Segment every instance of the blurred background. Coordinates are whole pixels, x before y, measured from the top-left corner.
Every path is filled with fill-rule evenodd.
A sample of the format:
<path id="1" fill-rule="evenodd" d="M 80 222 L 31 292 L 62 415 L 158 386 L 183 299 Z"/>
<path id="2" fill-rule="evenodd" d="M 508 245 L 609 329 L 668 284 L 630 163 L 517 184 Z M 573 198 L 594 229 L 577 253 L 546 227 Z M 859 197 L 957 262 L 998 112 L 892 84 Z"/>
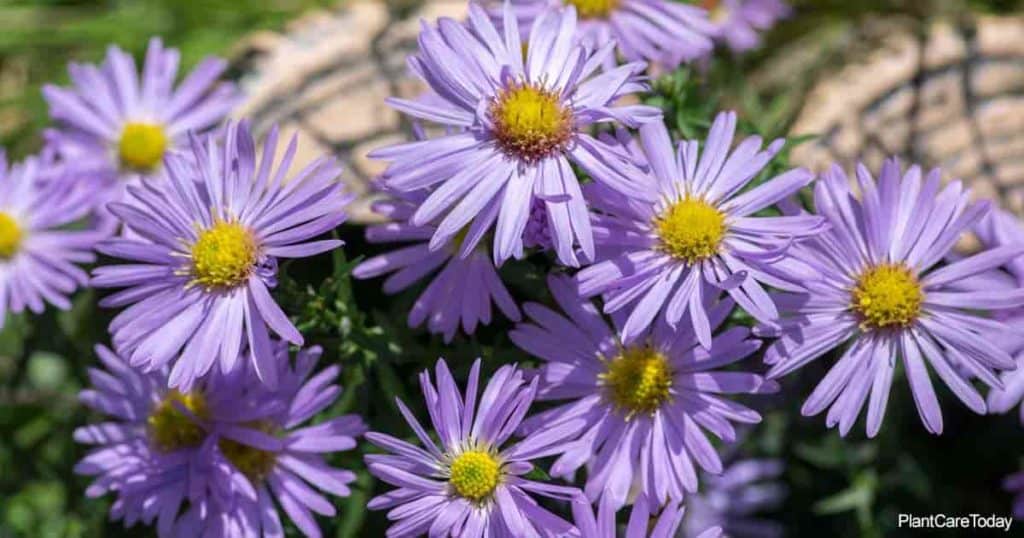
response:
<path id="1" fill-rule="evenodd" d="M 941 164 L 1011 208 L 1019 209 L 1017 183 L 1024 183 L 1024 25 L 1019 0 L 805 0 L 794 2 L 794 15 L 766 35 L 763 48 L 742 57 L 721 51 L 709 65 L 659 77 L 647 101 L 663 106 L 674 130 L 682 136 L 702 136 L 715 109 L 739 108 L 746 132 L 790 139 L 789 149 L 775 169 L 791 163 L 819 166 L 823 158 L 848 163 L 894 153 L 925 164 Z M 365 65 L 386 74 L 396 74 L 413 39 L 406 32 L 392 51 L 387 28 L 415 28 L 415 18 L 437 13 L 418 0 L 394 0 L 368 10 L 326 0 L 0 1 L 0 142 L 15 159 L 39 150 L 48 112 L 38 90 L 47 82 L 67 84 L 66 62 L 100 62 L 108 44 L 116 44 L 139 56 L 154 34 L 181 51 L 184 70 L 211 53 L 229 58 L 231 74 L 253 97 L 246 109 L 258 126 L 282 121 L 308 139 L 308 147 L 340 153 L 364 182 L 376 169 L 362 160 L 363 143 L 397 136 L 400 120 L 379 128 L 386 113 L 373 114 L 365 131 L 318 129 L 317 118 L 351 118 L 345 104 L 380 98 L 356 91 L 369 85 L 333 86 L 305 82 Z M 746 491 L 769 500 L 754 511 L 766 534 L 734 532 L 734 536 L 910 536 L 895 527 L 896 513 L 1010 514 L 1011 496 L 1000 488 L 1002 477 L 1020 468 L 1024 430 L 1016 416 L 975 417 L 945 390 L 939 390 L 947 425 L 943 437 L 931 437 L 921 427 L 904 379 L 896 381 L 882 434 L 866 441 L 860 425 L 845 440 L 824 427 L 824 417 L 802 418 L 798 407 L 828 365 L 825 359 L 784 381 L 785 392 L 770 401 L 758 400 L 767 419 L 732 452 L 734 457 L 785 461 L 784 471 L 766 478 L 771 488 Z M 95 291 L 79 291 L 72 311 L 9 318 L 0 335 L 0 538 L 37 537 L 149 536 L 149 530 L 106 522 L 110 499 L 86 499 L 86 482 L 71 471 L 85 451 L 71 439 L 72 429 L 93 419 L 76 402 L 76 393 L 88 383 L 87 368 L 95 362 L 93 344 L 107 342 L 105 328 L 111 313 L 97 308 Z M 504 338 L 510 324 L 501 320 L 472 339 L 458 338 L 451 346 L 403 325 L 414 291 L 385 299 L 376 282 L 353 289 L 347 275 L 353 261 L 327 254 L 286 270 L 278 294 L 311 342 L 325 345 L 325 360 L 344 363 L 347 396 L 328 412 L 361 412 L 374 427 L 406 432 L 386 393 L 420 406 L 414 375 L 441 354 L 462 365 L 483 354 L 489 367 L 525 357 Z M 352 65 L 324 58 L 309 71 L 280 74 L 281 65 L 299 62 L 301 50 L 313 55 L 320 42 L 353 38 L 343 30 L 355 14 L 379 13 L 380 34 L 364 34 L 375 45 L 353 53 Z M 321 523 L 327 537 L 381 536 L 386 522 L 381 514 L 365 512 L 364 504 L 378 486 L 362 471 L 352 499 L 335 499 L 340 516 Z M 511 263 L 501 271 L 520 300 L 544 300 L 543 286 L 525 264 Z M 364 242 L 358 223 L 340 229 L 349 258 L 378 252 Z M 910 110 L 889 114 L 897 97 L 909 91 L 913 98 Z M 341 455 L 334 463 L 359 470 L 360 453 Z M 382 92 L 410 91 L 401 80 L 389 78 Z M 954 144 L 946 136 L 966 121 L 968 134 Z M 959 82 L 948 93 L 941 84 L 951 71 Z"/>

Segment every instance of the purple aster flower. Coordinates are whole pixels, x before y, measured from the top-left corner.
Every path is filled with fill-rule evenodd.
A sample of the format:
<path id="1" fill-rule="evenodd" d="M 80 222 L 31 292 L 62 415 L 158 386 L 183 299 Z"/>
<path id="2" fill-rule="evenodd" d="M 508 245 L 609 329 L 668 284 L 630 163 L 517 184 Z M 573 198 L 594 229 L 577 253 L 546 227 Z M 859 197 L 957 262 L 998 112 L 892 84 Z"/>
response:
<path id="1" fill-rule="evenodd" d="M 674 328 L 687 313 L 698 340 L 705 348 L 711 344 L 711 328 L 703 305 L 713 303 L 722 290 L 727 291 L 743 309 L 765 324 L 777 318 L 777 311 L 761 283 L 794 290 L 792 281 L 806 278 L 807 271 L 785 257 L 785 251 L 795 240 L 821 233 L 825 219 L 813 215 L 755 216 L 812 182 L 814 175 L 804 169 L 793 169 L 750 190 L 743 190 L 784 145 L 779 139 L 762 152 L 760 137 L 749 137 L 730 152 L 736 124 L 736 113 L 728 112 L 717 115 L 702 154 L 698 155 L 697 141 L 680 142 L 677 153 L 662 122 L 645 124 L 640 130 L 640 142 L 650 170 L 651 181 L 634 187 L 646 190 L 650 201 L 624 200 L 619 196 L 594 196 L 591 204 L 601 212 L 594 219 L 595 236 L 602 246 L 620 248 L 621 254 L 584 269 L 577 276 L 584 296 L 604 295 L 606 313 L 630 310 L 621 335 L 624 343 L 633 343 L 657 317 Z M 630 160 L 632 164 L 639 174 L 642 165 Z"/>
<path id="2" fill-rule="evenodd" d="M 991 338 L 994 343 L 1014 356 L 1017 364 L 1016 369 L 1006 371 L 1001 374 L 1002 387 L 995 387 L 989 392 L 987 400 L 989 411 L 995 413 L 1005 413 L 1019 405 L 1024 397 L 1024 354 L 1024 308 L 1019 307 L 999 311 L 994 314 L 996 318 L 1012 328 L 1009 333 L 999 333 Z M 1000 209 L 995 209 L 981 221 L 975 231 L 977 236 L 988 249 L 1016 245 L 1024 245 L 1024 224 L 1012 214 Z M 1009 261 L 999 269 L 968 279 L 961 280 L 960 286 L 981 291 L 1003 289 L 1009 291 L 1024 286 L 1024 255 Z M 1024 405 L 1019 410 L 1021 421 L 1024 422 Z"/>
<path id="3" fill-rule="evenodd" d="M 42 313 L 47 302 L 63 310 L 71 307 L 69 296 L 79 287 L 88 284 L 88 274 L 76 264 L 90 263 L 96 260 L 91 248 L 105 235 L 97 230 L 70 230 L 69 225 L 85 218 L 93 208 L 92 192 L 87 185 L 60 180 L 42 181 L 49 172 L 35 157 L 10 167 L 4 154 L 0 150 L 0 328 L 4 324 L 7 313 L 20 313 L 27 309 L 36 314 Z"/>
<path id="4" fill-rule="evenodd" d="M 328 466 L 323 455 L 352 449 L 366 428 L 361 418 L 355 415 L 336 416 L 314 425 L 302 426 L 312 418 L 327 409 L 342 392 L 335 382 L 341 369 L 335 364 L 310 377 L 321 354 L 319 346 L 298 351 L 294 368 L 289 365 L 288 345 L 277 341 L 274 348 L 279 385 L 271 390 L 259 379 L 250 363 L 244 363 L 228 374 L 216 373 L 207 380 L 201 392 L 189 393 L 186 397 L 202 401 L 202 419 L 215 441 L 203 456 L 209 474 L 222 479 L 207 481 L 202 500 L 206 509 L 193 511 L 179 519 L 175 532 L 180 536 L 222 536 L 227 537 L 282 536 L 282 522 L 274 501 L 306 537 L 322 536 L 313 513 L 329 517 L 335 516 L 335 508 L 320 491 L 343 497 L 351 494 L 348 484 L 357 478 L 353 472 Z"/>
<path id="5" fill-rule="evenodd" d="M 896 159 L 884 163 L 878 183 L 863 165 L 857 168 L 857 187 L 862 196 L 856 197 L 843 170 L 834 166 L 815 187 L 815 210 L 828 219 L 830 229 L 795 247 L 791 253 L 813 267 L 820 278 L 806 282 L 806 293 L 779 293 L 775 298 L 783 314 L 781 337 L 766 351 L 765 362 L 774 365 L 768 375 L 774 379 L 798 369 L 835 348 L 845 347 L 842 354 L 806 401 L 801 412 L 808 417 L 829 408 L 826 424 L 847 434 L 868 399 L 867 433 L 870 438 L 879 432 L 897 362 L 902 361 L 919 414 L 928 432 L 942 433 L 942 415 L 925 361 L 962 402 L 977 413 L 986 413 L 985 402 L 968 380 L 975 376 L 991 386 L 1000 386 L 995 370 L 1015 368 L 1015 360 L 986 336 L 993 331 L 1008 332 L 1010 327 L 977 311 L 1000 311 L 1024 304 L 1024 289 L 961 290 L 956 287 L 958 281 L 991 270 L 1024 253 L 1024 245 L 1003 246 L 939 267 L 961 235 L 989 211 L 990 202 L 969 203 L 970 194 L 958 180 L 941 189 L 940 171 L 934 170 L 922 180 L 921 169 L 913 166 L 904 176 Z"/>
<path id="6" fill-rule="evenodd" d="M 358 417 L 346 414 L 313 426 L 297 428 L 335 401 L 341 389 L 333 383 L 339 372 L 335 365 L 308 379 L 321 353 L 319 347 L 297 352 L 294 369 L 289 366 L 287 343 L 277 342 L 274 346 L 280 383 L 276 390 L 267 389 L 246 363 L 226 375 L 216 371 L 187 392 L 167 388 L 167 367 L 146 374 L 101 345 L 95 348 L 106 370 L 90 369 L 89 374 L 94 388 L 81 392 L 82 403 L 117 420 L 81 427 L 74 432 L 76 442 L 99 446 L 75 466 L 76 473 L 98 477 L 86 492 L 91 498 L 113 492 L 118 495 L 110 514 L 130 527 L 140 521 L 149 526 L 155 522 L 161 536 L 261 536 L 279 536 L 281 524 L 273 498 L 307 536 L 320 536 L 310 511 L 333 516 L 333 507 L 306 483 L 336 495 L 347 496 L 354 473 L 329 467 L 320 454 L 352 449 L 365 428 Z"/>
<path id="7" fill-rule="evenodd" d="M 732 422 L 751 424 L 760 422 L 759 413 L 719 395 L 740 393 L 753 394 L 774 392 L 778 385 L 750 372 L 718 370 L 750 355 L 761 346 L 746 327 L 731 327 L 714 338 L 710 351 L 700 346 L 692 332 L 674 330 L 662 321 L 640 335 L 632 345 L 625 345 L 592 303 L 580 297 L 570 277 L 550 276 L 549 287 L 564 316 L 534 302 L 524 305 L 524 310 L 535 322 L 518 325 L 509 338 L 523 350 L 546 361 L 536 376 L 540 383 L 539 400 L 570 400 L 526 420 L 520 430 L 529 435 L 541 435 L 559 439 L 560 456 L 550 469 L 554 476 L 569 477 L 582 466 L 587 465 L 586 495 L 593 501 L 608 497 L 616 508 L 625 504 L 633 486 L 656 505 L 683 498 L 685 492 L 697 491 L 696 466 L 716 474 L 722 470 L 721 461 L 704 430 L 730 443 L 737 439 Z M 708 310 L 708 324 L 716 329 L 734 308 L 731 300 L 725 299 Z"/>
<path id="8" fill-rule="evenodd" d="M 661 508 L 654 522 L 650 521 L 652 513 L 657 513 L 659 507 L 651 505 L 646 497 L 640 494 L 633 506 L 623 535 L 618 532 L 616 521 L 616 508 L 607 497 L 601 501 L 596 516 L 590 504 L 582 500 L 574 501 L 573 506 L 574 519 L 581 536 L 589 538 L 674 538 L 683 520 L 685 509 L 679 502 L 671 502 Z M 705 528 L 696 538 L 717 538 L 722 535 L 722 528 Z"/>
<path id="9" fill-rule="evenodd" d="M 386 434 L 374 432 L 366 433 L 366 439 L 390 453 L 365 456 L 370 472 L 396 489 L 372 499 L 368 506 L 371 510 L 391 508 L 387 516 L 395 523 L 386 531 L 389 537 L 422 535 L 474 538 L 484 536 L 564 536 L 573 530 L 572 525 L 540 506 L 531 495 L 537 495 L 570 501 L 581 497 L 578 489 L 531 481 L 522 476 L 534 469 L 530 460 L 552 454 L 550 436 L 543 432 L 513 443 L 508 442 L 532 404 L 537 391 L 537 381 L 526 383 L 522 372 L 514 365 L 505 365 L 494 373 L 481 395 L 477 394 L 480 374 L 479 358 L 471 368 L 465 394 L 461 394 L 445 362 L 440 359 L 436 366 L 436 389 L 427 370 L 420 374 L 420 380 L 430 418 L 440 442 L 436 443 L 400 399 L 396 404 L 423 446 L 416 446 Z"/>
<path id="10" fill-rule="evenodd" d="M 228 64 L 220 58 L 208 58 L 201 63 L 175 89 L 175 79 L 178 73 L 179 53 L 174 49 L 165 49 L 160 39 L 154 37 L 149 44 L 140 75 L 130 54 L 114 46 L 109 47 L 105 62 L 100 66 L 71 63 L 68 68 L 73 87 L 65 88 L 49 85 L 42 89 L 49 106 L 51 116 L 60 126 L 45 133 L 47 139 L 63 160 L 98 165 L 117 170 L 122 179 L 158 176 L 161 172 L 163 156 L 176 149 L 186 149 L 187 132 L 200 133 L 218 124 L 237 103 L 240 95 L 233 83 L 216 83 Z"/>
<path id="11" fill-rule="evenodd" d="M 442 17 L 436 26 L 424 25 L 419 41 L 420 51 L 410 59 L 410 67 L 440 97 L 427 106 L 421 101 L 390 99 L 392 105 L 411 116 L 448 127 L 448 134 L 429 140 L 416 141 L 376 151 L 372 157 L 392 161 L 382 180 L 391 191 L 412 192 L 436 186 L 409 220 L 415 226 L 437 223 L 429 247 L 436 251 L 464 234 L 463 253 L 472 251 L 490 228 L 495 228 L 493 256 L 496 264 L 523 253 L 523 237 L 535 199 L 543 201 L 553 249 L 564 264 L 579 265 L 577 245 L 585 259 L 593 259 L 594 247 L 587 206 L 570 162 L 576 162 L 599 180 L 626 194 L 635 191 L 635 175 L 605 154 L 606 146 L 585 132 L 593 123 L 618 121 L 633 126 L 661 117 L 657 108 L 639 105 L 611 106 L 619 97 L 645 88 L 639 77 L 645 65 L 635 62 L 599 74 L 602 61 L 614 52 L 612 41 L 594 52 L 575 41 L 576 11 L 547 11 L 533 23 L 525 56 L 516 18 L 507 11 L 499 31 L 479 6 L 471 4 L 467 24 Z"/>
<path id="12" fill-rule="evenodd" d="M 580 20 L 576 31 L 585 45 L 597 49 L 611 42 L 617 43 L 618 51 L 627 61 L 645 61 L 667 70 L 673 70 L 682 63 L 710 54 L 713 45 L 709 37 L 715 29 L 708 19 L 708 12 L 701 7 L 683 4 L 669 0 L 510 0 L 520 24 L 527 25 L 550 9 L 574 8 Z M 614 66 L 614 55 L 606 58 L 610 65 Z"/>
<path id="13" fill-rule="evenodd" d="M 89 375 L 93 388 L 81 391 L 80 398 L 83 404 L 100 413 L 109 416 L 112 420 L 76 428 L 74 438 L 77 442 L 96 446 L 75 467 L 75 473 L 96 477 L 85 493 L 89 498 L 113 493 L 117 495 L 110 514 L 112 519 L 123 520 L 128 528 L 139 522 L 152 526 L 155 520 L 161 536 L 170 535 L 181 508 L 202 489 L 206 475 L 197 472 L 196 457 L 206 438 L 206 430 L 190 416 L 206 414 L 206 406 L 200 398 L 166 388 L 167 369 L 146 373 L 130 367 L 126 361 L 103 346 L 96 346 L 96 353 L 105 369 L 89 368 Z"/>
<path id="14" fill-rule="evenodd" d="M 273 388 L 277 380 L 269 329 L 294 345 L 302 345 L 302 337 L 268 292 L 276 285 L 277 259 L 312 256 L 341 246 L 341 240 L 309 240 L 333 229 L 345 219 L 344 208 L 351 198 L 337 179 L 340 169 L 333 158 L 318 159 L 289 180 L 284 177 L 296 152 L 296 141 L 293 137 L 276 172 L 273 165 L 277 144 L 277 129 L 270 131 L 258 163 L 254 141 L 247 123 L 229 125 L 222 140 L 210 136 L 204 143 L 193 138 L 192 155 L 171 154 L 166 161 L 168 181 L 129 187 L 130 203 L 114 203 L 109 208 L 139 237 L 111 239 L 98 247 L 105 254 L 130 260 L 129 264 L 96 268 L 93 280 L 94 286 L 128 288 L 104 299 L 100 304 L 110 307 L 128 306 L 109 325 L 115 346 L 135 365 L 151 370 L 173 362 L 169 385 L 186 391 L 217 362 L 224 373 L 233 370 L 244 341 L 259 378 Z"/>
<path id="15" fill-rule="evenodd" d="M 723 43 L 736 53 L 758 48 L 761 43 L 759 33 L 769 29 L 791 13 L 791 8 L 784 0 L 701 0 L 697 3 L 708 10 L 713 29 L 712 34 L 715 40 Z"/>
<path id="16" fill-rule="evenodd" d="M 719 525 L 730 538 L 780 538 L 783 534 L 782 526 L 777 522 L 754 517 L 756 513 L 777 508 L 786 497 L 786 489 L 784 485 L 775 481 L 782 473 L 785 464 L 779 460 L 746 459 L 729 464 L 721 475 L 703 476 L 703 491 L 686 498 L 687 511 L 680 538 L 702 538 L 703 529 Z"/>
<path id="17" fill-rule="evenodd" d="M 368 227 L 366 231 L 367 240 L 372 243 L 407 242 L 411 244 L 364 261 L 354 269 L 353 276 L 359 279 L 371 278 L 390 273 L 383 287 L 386 294 L 396 293 L 436 272 L 436 276 L 417 299 L 409 313 L 408 322 L 410 327 L 420 326 L 425 320 L 430 332 L 443 334 L 446 342 L 450 342 L 460 325 L 466 334 L 473 334 L 478 324 L 490 324 L 492 302 L 509 319 L 520 321 L 519 309 L 502 282 L 484 245 L 479 245 L 463 255 L 459 255 L 460 245 L 454 242 L 439 250 L 431 250 L 426 243 L 436 230 L 435 226 L 426 225 L 418 226 L 407 222 L 417 207 L 415 201 L 398 199 L 378 202 L 374 206 L 375 212 L 392 220 L 390 223 Z"/>

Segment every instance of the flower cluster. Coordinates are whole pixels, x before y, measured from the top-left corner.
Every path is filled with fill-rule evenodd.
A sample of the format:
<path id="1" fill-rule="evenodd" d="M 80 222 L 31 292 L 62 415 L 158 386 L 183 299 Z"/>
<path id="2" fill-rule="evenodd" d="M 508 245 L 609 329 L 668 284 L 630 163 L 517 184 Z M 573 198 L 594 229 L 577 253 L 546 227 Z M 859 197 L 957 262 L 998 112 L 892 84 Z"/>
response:
<path id="1" fill-rule="evenodd" d="M 170 155 L 166 160 L 167 180 L 159 185 L 129 186 L 125 203 L 113 203 L 108 207 L 135 235 L 111 239 L 98 246 L 102 253 L 131 261 L 97 268 L 92 282 L 94 286 L 126 288 L 103 299 L 103 306 L 129 306 L 112 321 L 110 328 L 115 346 L 124 351 L 133 365 L 155 369 L 171 363 L 170 386 L 187 390 L 216 364 L 225 373 L 234 368 L 243 342 L 258 377 L 271 387 L 277 383 L 270 331 L 292 344 L 303 345 L 302 336 L 268 292 L 277 284 L 278 259 L 312 256 L 341 246 L 339 239 L 313 239 L 336 228 L 346 217 L 343 208 L 351 199 L 337 179 L 341 169 L 333 159 L 316 160 L 287 182 L 284 176 L 295 150 L 294 138 L 280 166 L 274 168 L 278 132 L 269 133 L 259 161 L 251 132 L 245 122 L 226 126 L 224 136 L 193 140 L 190 155 Z"/>
<path id="2" fill-rule="evenodd" d="M 162 536 L 275 536 L 283 527 L 274 500 L 308 537 L 320 534 L 311 512 L 334 516 L 334 507 L 311 486 L 342 497 L 350 494 L 347 484 L 356 478 L 352 472 L 327 466 L 322 454 L 351 449 L 365 429 L 361 419 L 353 415 L 339 416 L 314 426 L 299 427 L 331 404 L 342 390 L 334 382 L 340 371 L 336 365 L 310 377 L 321 353 L 318 347 L 299 351 L 293 368 L 289 363 L 287 344 L 278 343 L 274 349 L 279 387 L 269 390 L 245 364 L 223 375 L 219 370 L 185 393 L 167 386 L 168 368 L 144 373 L 104 346 L 96 347 L 104 368 L 89 370 L 94 388 L 82 391 L 81 402 L 114 420 L 83 427 L 74 433 L 77 442 L 96 446 L 75 468 L 77 473 L 96 477 L 86 494 L 96 496 L 112 492 L 118 496 L 110 514 L 130 526 L 137 522 L 156 525 Z"/>
<path id="3" fill-rule="evenodd" d="M 224 122 L 238 95 L 233 85 L 217 82 L 225 62 L 207 59 L 175 88 L 179 54 L 152 40 L 140 75 L 127 53 L 112 47 L 102 66 L 71 65 L 72 88 L 44 88 L 54 121 L 44 153 L 12 167 L 0 163 L 0 305 L 6 313 L 70 307 L 69 295 L 81 286 L 116 289 L 100 305 L 120 309 L 109 325 L 112 347 L 96 346 L 103 368 L 92 369 L 81 402 L 110 419 L 76 429 L 75 440 L 93 447 L 75 471 L 94 478 L 88 496 L 114 495 L 111 515 L 129 526 L 141 521 L 167 536 L 283 536 L 286 517 L 307 537 L 321 535 L 315 516 L 335 516 L 328 494 L 347 497 L 356 473 L 329 465 L 325 455 L 354 449 L 366 433 L 366 471 L 384 483 L 367 508 L 387 511 L 388 536 L 658 537 L 778 534 L 778 526 L 749 516 L 782 498 L 784 487 L 759 482 L 782 473 L 778 461 L 743 460 L 726 466 L 717 442 L 736 443 L 739 429 L 761 422 L 757 399 L 780 390 L 780 380 L 816 360 L 830 364 L 801 409 L 847 436 L 866 405 L 867 436 L 879 434 L 896 371 L 904 372 L 925 430 L 941 435 L 943 419 L 929 369 L 975 413 L 1006 412 L 1024 396 L 1024 338 L 1018 338 L 1024 317 L 1024 226 L 1011 215 L 974 200 L 963 184 L 889 159 L 876 175 L 861 165 L 851 179 L 838 165 L 822 175 L 777 163 L 786 141 L 738 136 L 738 114 L 721 111 L 703 141 L 674 138 L 659 108 L 638 103 L 651 75 L 709 55 L 716 40 L 738 52 L 758 45 L 758 33 L 789 12 L 779 0 L 729 0 L 688 5 L 668 0 L 508 0 L 470 3 L 468 19 L 424 22 L 409 68 L 428 88 L 421 98 L 388 100 L 415 123 L 417 139 L 373 152 L 388 166 L 375 183 L 386 198 L 373 208 L 388 221 L 365 229 L 368 243 L 402 245 L 360 261 L 351 274 L 361 280 L 387 275 L 382 288 L 389 295 L 429 280 L 408 312 L 408 324 L 441 335 L 445 343 L 493 322 L 495 309 L 510 321 L 507 336 L 537 368 L 483 360 L 451 367 L 442 359 L 418 377 L 430 428 L 399 398 L 394 405 L 412 433 L 371 431 L 357 415 L 338 415 L 338 365 L 315 372 L 320 355 L 274 297 L 283 260 L 313 257 L 342 247 L 335 235 L 349 202 L 336 160 L 322 157 L 294 174 L 295 138 L 280 152 L 276 127 L 259 144 L 247 121 Z M 556 267 L 546 274 L 548 302 L 518 302 L 502 265 L 535 254 Z M 954 246 L 971 230 L 981 239 L 982 250 L 963 256 Z M 96 251 L 106 256 L 91 275 L 76 264 L 94 263 Z M 615 523 L 620 510 L 630 511 L 623 529 Z M 1006 487 L 1020 489 L 1021 475 L 1012 476 Z M 453 372 L 469 371 L 461 388 Z"/>
<path id="4" fill-rule="evenodd" d="M 277 130 L 270 131 L 260 149 L 247 123 L 222 121 L 239 99 L 234 84 L 216 82 L 227 66 L 222 59 L 207 59 L 175 87 L 180 53 L 152 39 L 140 73 L 129 54 L 112 46 L 103 65 L 70 65 L 71 88 L 48 86 L 43 90 L 56 126 L 46 132 L 46 146 L 40 155 L 15 166 L 0 165 L 0 300 L 5 312 L 42 311 L 46 302 L 64 310 L 70 307 L 69 295 L 79 286 L 123 289 L 102 299 L 103 307 L 126 307 L 110 322 L 113 349 L 97 345 L 96 352 L 105 368 L 90 370 L 91 387 L 80 394 L 83 403 L 111 420 L 77 429 L 75 440 L 96 447 L 76 466 L 76 472 L 96 477 L 87 495 L 117 495 L 110 514 L 129 526 L 141 521 L 170 536 L 280 536 L 284 529 L 278 506 L 307 537 L 321 535 L 313 514 L 334 516 L 334 506 L 317 490 L 345 497 L 356 474 L 327 465 L 324 454 L 353 449 L 366 427 L 357 415 L 334 416 L 309 427 L 304 424 L 333 405 L 340 392 L 338 365 L 313 373 L 321 350 L 314 346 L 289 355 L 289 344 L 303 346 L 304 338 L 271 294 L 278 281 L 278 260 L 308 257 L 338 248 L 342 241 L 322 237 L 342 224 L 350 197 L 339 180 L 341 168 L 332 158 L 317 160 L 296 174 L 288 173 L 297 150 L 294 138 L 277 163 Z M 97 252 L 125 263 L 105 261 L 90 274 L 76 264 L 93 263 Z"/>

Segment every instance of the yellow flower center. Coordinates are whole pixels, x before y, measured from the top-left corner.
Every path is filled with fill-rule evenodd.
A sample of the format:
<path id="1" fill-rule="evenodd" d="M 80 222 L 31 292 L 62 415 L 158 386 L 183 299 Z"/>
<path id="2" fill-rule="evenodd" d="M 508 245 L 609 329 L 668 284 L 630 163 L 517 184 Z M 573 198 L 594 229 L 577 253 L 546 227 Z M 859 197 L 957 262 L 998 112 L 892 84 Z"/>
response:
<path id="1" fill-rule="evenodd" d="M 218 447 L 225 458 L 254 484 L 261 483 L 269 474 L 276 463 L 276 453 L 259 449 L 227 438 L 221 438 L 218 442 Z M 274 427 L 268 423 L 259 423 L 254 427 L 268 433 L 274 431 Z"/>
<path id="2" fill-rule="evenodd" d="M 858 279 L 852 293 L 852 309 L 861 317 L 862 327 L 869 329 L 878 329 L 907 326 L 916 320 L 920 313 L 924 295 L 916 277 L 906 265 L 886 263 L 868 269 Z"/>
<path id="3" fill-rule="evenodd" d="M 672 386 L 672 372 L 667 359 L 662 353 L 648 346 L 635 346 L 624 350 L 607 364 L 607 371 L 599 376 L 606 386 L 608 399 L 618 408 L 631 416 L 638 413 L 653 413 L 670 398 L 670 390 Z"/>
<path id="4" fill-rule="evenodd" d="M 491 119 L 494 124 L 494 135 L 500 148 L 508 154 L 529 161 L 539 160 L 563 148 L 568 142 L 572 133 L 572 120 L 571 111 L 564 106 L 556 93 L 524 83 L 511 86 L 502 92 L 492 103 L 489 110 Z"/>
<path id="5" fill-rule="evenodd" d="M 575 6 L 581 19 L 594 18 L 607 18 L 614 9 L 618 7 L 619 0 L 567 0 L 569 5 Z"/>
<path id="6" fill-rule="evenodd" d="M 500 465 L 496 458 L 487 452 L 479 450 L 470 450 L 460 454 L 451 462 L 449 483 L 459 496 L 475 502 L 483 501 L 491 495 L 500 481 Z"/>
<path id="7" fill-rule="evenodd" d="M 720 211 L 703 200 L 687 196 L 674 204 L 660 216 L 655 219 L 655 225 L 662 250 L 674 257 L 692 263 L 708 258 L 716 254 L 726 231 L 725 217 Z"/>
<path id="8" fill-rule="evenodd" d="M 13 257 L 19 250 L 23 236 L 21 228 L 15 219 L 9 214 L 4 212 L 0 212 L 0 258 L 9 259 Z"/>
<path id="9" fill-rule="evenodd" d="M 121 164 L 125 168 L 146 172 L 155 169 L 160 163 L 168 146 L 168 139 L 162 126 L 156 124 L 131 122 L 124 125 L 118 146 L 118 152 Z"/>
<path id="10" fill-rule="evenodd" d="M 193 282 L 208 288 L 235 287 L 245 283 L 257 262 L 258 250 L 256 240 L 248 229 L 240 224 L 233 222 L 218 221 L 210 228 L 201 232 L 191 251 L 193 266 Z"/>
<path id="11" fill-rule="evenodd" d="M 162 451 L 167 452 L 198 446 L 202 441 L 206 432 L 191 418 L 178 408 L 179 404 L 198 418 L 206 418 L 208 413 L 205 399 L 201 393 L 195 392 L 183 394 L 176 390 L 170 390 L 147 418 L 147 424 L 151 443 Z"/>

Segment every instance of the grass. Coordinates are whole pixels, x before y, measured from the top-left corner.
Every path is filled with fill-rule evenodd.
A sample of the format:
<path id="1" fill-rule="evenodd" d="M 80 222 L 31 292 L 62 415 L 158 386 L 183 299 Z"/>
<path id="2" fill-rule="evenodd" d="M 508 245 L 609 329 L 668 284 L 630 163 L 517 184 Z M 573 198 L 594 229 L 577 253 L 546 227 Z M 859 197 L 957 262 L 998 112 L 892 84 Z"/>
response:
<path id="1" fill-rule="evenodd" d="M 116 44 L 139 57 L 151 36 L 161 36 L 167 44 L 181 49 L 183 69 L 188 69 L 209 54 L 227 55 L 245 35 L 260 29 L 277 30 L 304 11 L 337 3 L 326 0 L 41 0 L 34 1 L 0 0 L 0 143 L 16 158 L 38 150 L 41 143 L 39 133 L 48 121 L 46 106 L 39 89 L 48 82 L 67 83 L 66 65 L 68 61 L 100 62 L 108 44 Z"/>

